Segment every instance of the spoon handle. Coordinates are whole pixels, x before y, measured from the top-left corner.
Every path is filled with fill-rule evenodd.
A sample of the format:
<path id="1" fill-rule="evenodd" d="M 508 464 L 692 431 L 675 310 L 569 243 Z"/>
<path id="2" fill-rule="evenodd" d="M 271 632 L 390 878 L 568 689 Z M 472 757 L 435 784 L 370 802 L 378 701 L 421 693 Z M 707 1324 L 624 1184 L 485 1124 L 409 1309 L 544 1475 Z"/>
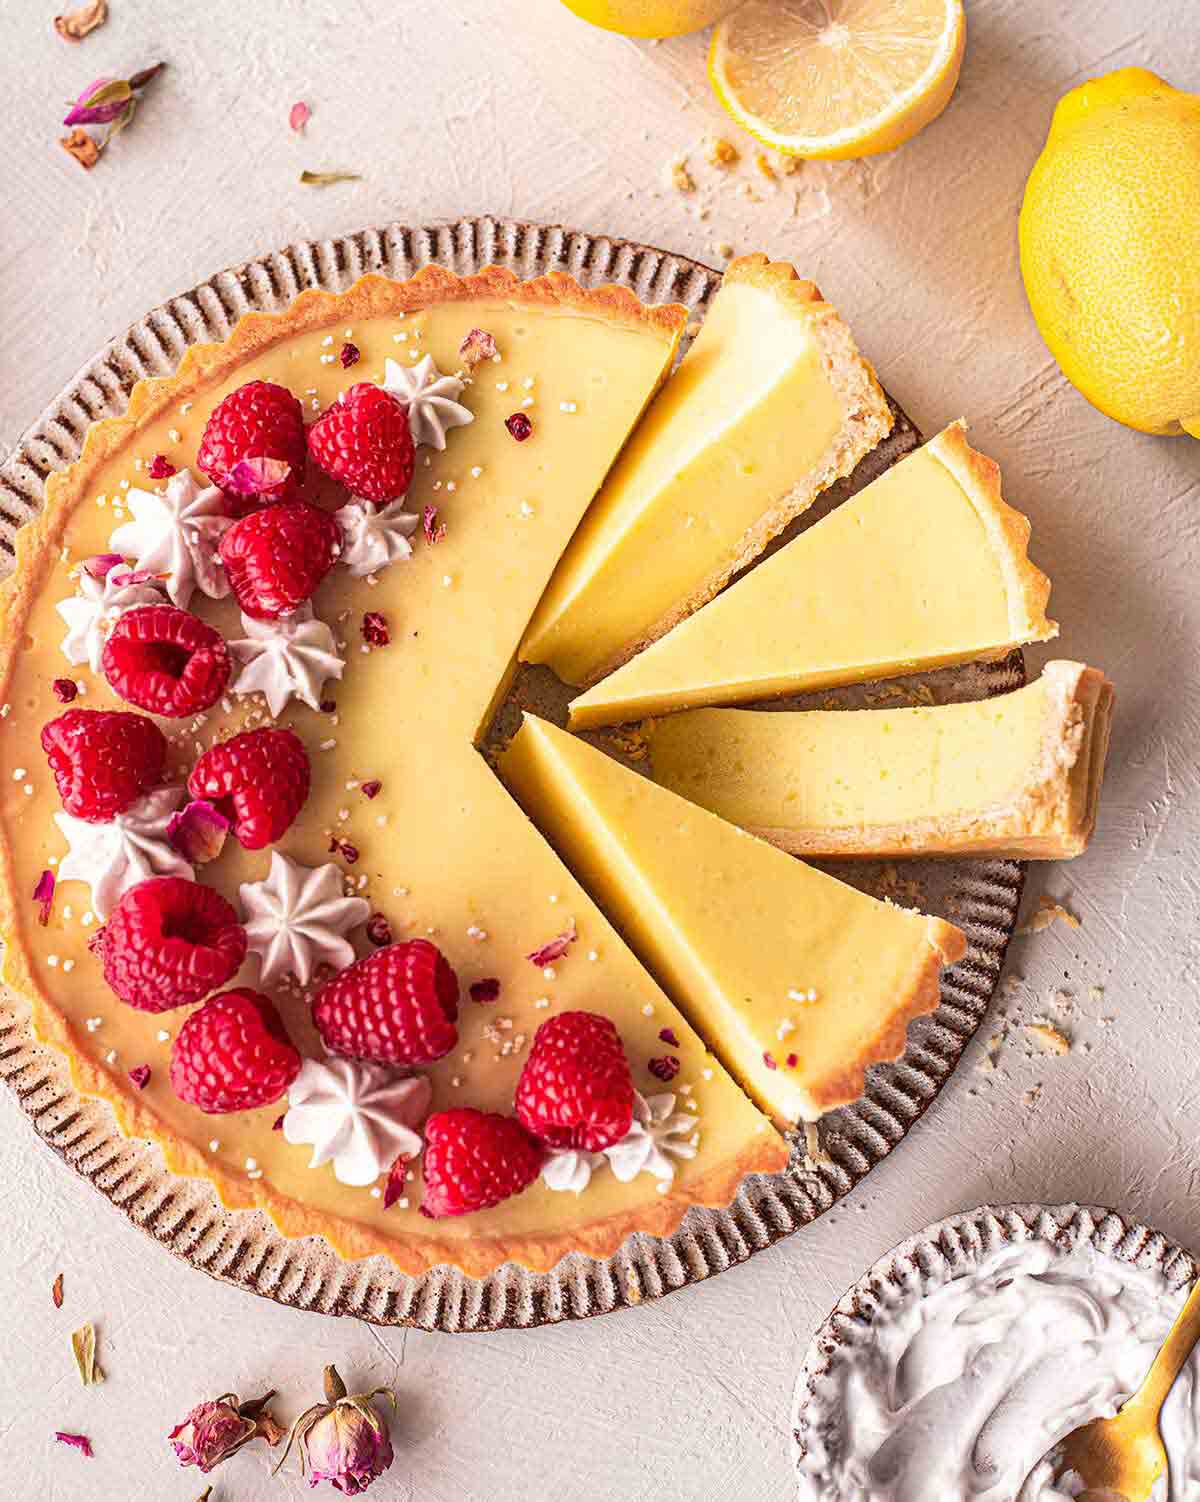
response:
<path id="1" fill-rule="evenodd" d="M 1147 1412 L 1147 1416 L 1156 1419 L 1177 1377 L 1200 1340 L 1200 1277 L 1199 1277 L 1165 1341 L 1155 1358 L 1144 1382 L 1126 1408 L 1136 1405 Z"/>

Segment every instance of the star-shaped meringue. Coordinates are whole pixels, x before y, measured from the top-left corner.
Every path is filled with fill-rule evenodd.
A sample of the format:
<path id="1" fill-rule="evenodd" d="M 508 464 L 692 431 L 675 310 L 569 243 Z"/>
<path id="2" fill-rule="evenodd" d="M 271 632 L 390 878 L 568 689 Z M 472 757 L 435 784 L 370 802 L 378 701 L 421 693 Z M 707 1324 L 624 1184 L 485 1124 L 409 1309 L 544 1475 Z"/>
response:
<path id="1" fill-rule="evenodd" d="M 102 921 L 107 919 L 126 890 L 151 877 L 169 875 L 193 879 L 193 867 L 169 844 L 168 831 L 172 815 L 187 798 L 184 787 L 161 787 L 146 794 L 113 820 L 101 823 L 81 820 L 62 810 L 53 817 L 68 842 L 69 852 L 59 863 L 58 876 L 60 881 L 77 880 L 90 884 L 93 909 Z"/>
<path id="2" fill-rule="evenodd" d="M 676 1094 L 668 1092 L 645 1097 L 635 1091 L 632 1123 L 626 1136 L 604 1151 L 618 1180 L 627 1183 L 643 1171 L 651 1172 L 660 1182 L 671 1182 L 676 1172 L 672 1158 L 693 1159 L 698 1147 L 690 1140 L 697 1130 L 699 1119 L 697 1113 L 675 1112 Z"/>
<path id="3" fill-rule="evenodd" d="M 371 906 L 362 898 L 344 896 L 342 870 L 331 862 L 316 868 L 303 867 L 278 851 L 272 850 L 270 871 L 263 881 L 242 884 L 239 889 L 249 952 L 260 956 L 262 982 L 273 985 L 286 974 L 293 974 L 302 986 L 308 985 L 320 963 L 339 971 L 355 961 L 355 951 L 344 935 L 367 920 Z"/>
<path id="4" fill-rule="evenodd" d="M 408 407 L 409 424 L 414 443 L 445 450 L 446 434 L 450 429 L 472 423 L 475 414 L 457 400 L 466 385 L 458 376 L 441 374 L 428 354 L 411 366 L 405 367 L 388 357 L 382 387 Z"/>
<path id="5" fill-rule="evenodd" d="M 124 500 L 134 519 L 116 530 L 109 541 L 113 551 L 135 559 L 138 569 L 162 576 L 172 603 L 186 610 L 195 587 L 215 600 L 227 596 L 231 589 L 220 561 L 218 549 L 221 535 L 231 523 L 226 498 L 217 486 L 200 487 L 188 468 L 171 475 L 161 492 L 131 488 Z"/>
<path id="6" fill-rule="evenodd" d="M 337 653 L 334 635 L 329 626 L 315 617 L 310 603 L 306 603 L 291 617 L 273 620 L 258 620 L 242 613 L 241 619 L 245 637 L 227 643 L 235 664 L 241 669 L 230 689 L 239 696 L 261 691 L 265 695 L 271 715 L 277 717 L 292 696 L 314 709 L 320 709 L 323 685 L 329 678 L 341 679 L 346 663 Z"/>
<path id="7" fill-rule="evenodd" d="M 162 603 L 161 590 L 145 576 L 132 570 L 125 563 L 117 563 L 100 579 L 83 568 L 77 576 L 78 594 L 57 603 L 56 608 L 69 628 L 62 642 L 62 652 L 72 664 L 87 663 L 95 673 L 101 672 L 101 657 L 106 640 L 116 622 L 125 611 L 143 605 Z"/>
<path id="8" fill-rule="evenodd" d="M 355 499 L 337 511 L 334 517 L 342 532 L 341 561 L 355 578 L 378 572 L 392 563 L 409 559 L 414 551 L 409 540 L 417 528 L 421 519 L 415 514 L 404 510 L 404 498 L 400 497 L 377 510 L 370 502 Z"/>
<path id="9" fill-rule="evenodd" d="M 428 1115 L 432 1086 L 424 1076 L 401 1077 L 391 1068 L 343 1059 L 305 1060 L 287 1095 L 289 1108 L 283 1119 L 283 1135 L 290 1144 L 312 1144 L 311 1168 L 331 1161 L 338 1182 L 353 1186 L 369 1186 L 399 1158 L 417 1157 L 424 1145 L 419 1130 Z"/>

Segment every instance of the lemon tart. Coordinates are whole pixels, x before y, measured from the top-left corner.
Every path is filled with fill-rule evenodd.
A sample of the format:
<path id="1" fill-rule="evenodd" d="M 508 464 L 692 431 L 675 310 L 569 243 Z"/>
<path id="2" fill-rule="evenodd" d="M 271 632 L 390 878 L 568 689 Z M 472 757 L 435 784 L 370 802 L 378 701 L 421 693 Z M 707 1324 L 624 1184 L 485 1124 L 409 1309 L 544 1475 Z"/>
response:
<path id="1" fill-rule="evenodd" d="M 17 537 L 18 568 L 2 594 L 0 749 L 0 902 L 6 982 L 28 999 L 38 1036 L 67 1055 L 78 1087 L 111 1101 L 123 1131 L 159 1142 L 171 1170 L 211 1180 L 229 1207 L 264 1209 L 287 1235 L 321 1234 L 346 1258 L 382 1253 L 411 1273 L 445 1262 L 482 1275 L 509 1259 L 546 1269 L 571 1250 L 606 1256 L 632 1231 L 669 1232 L 692 1204 L 726 1205 L 747 1173 L 783 1166 L 787 1147 L 621 940 L 487 766 L 476 745 L 506 687 L 522 631 L 585 509 L 672 361 L 686 314 L 556 275 L 524 283 L 496 268 L 465 278 L 434 267 L 403 284 L 369 276 L 342 295 L 306 292 L 282 315 L 248 315 L 225 343 L 191 348 L 173 377 L 136 386 L 126 416 L 92 426 L 79 462 L 47 481 L 45 510 Z M 257 381 L 293 392 L 309 419 L 336 409 L 363 383 L 394 393 L 411 426 L 416 461 L 405 496 L 372 505 L 309 470 L 303 503 L 336 515 L 341 539 L 309 601 L 266 619 L 243 604 L 244 571 L 273 561 L 227 547 L 240 464 L 216 487 L 197 471 L 218 403 Z M 238 912 L 250 951 L 236 980 L 265 994 L 303 1063 L 286 1101 L 208 1115 L 175 1092 L 183 1036 L 200 1012 L 134 1010 L 105 984 L 114 910 L 138 879 L 174 876 L 214 889 Z M 404 1163 L 425 1110 L 507 1112 L 540 1021 L 574 1009 L 599 1014 L 617 1029 L 639 1103 L 619 1155 L 553 1156 L 535 1182 L 495 1207 L 436 1221 L 419 1215 L 423 1166 Z M 113 684 L 112 641 L 137 617 L 174 610 L 224 638 L 235 665 L 224 693 L 205 711 L 162 721 L 165 784 L 107 823 L 63 811 L 38 738 L 59 711 L 127 711 Z M 452 967 L 460 987 L 456 1047 L 419 1070 L 423 1081 L 324 1058 L 310 1003 L 322 975 L 392 939 L 431 942 Z M 260 730 L 292 731 L 308 764 L 302 806 L 281 836 L 205 849 L 220 808 L 196 792 L 200 771 Z M 292 485 L 286 463 L 257 455 L 248 463 L 252 486 Z"/>
<path id="2" fill-rule="evenodd" d="M 521 660 L 550 666 L 565 684 L 587 685 L 614 669 L 702 605 L 829 485 L 849 472 L 893 427 L 889 405 L 842 319 L 792 267 L 755 255 L 732 262 L 695 341 L 618 461 L 557 569 L 521 643 Z"/>
<path id="3" fill-rule="evenodd" d="M 1058 627 L 1044 616 L 1050 583 L 1026 556 L 1030 523 L 1002 499 L 998 466 L 968 445 L 962 424 L 956 422 L 770 557 L 664 638 L 572 702 L 571 723 L 576 729 L 625 722 L 678 709 L 743 702 L 1003 655 L 1017 645 L 1055 637 Z"/>
<path id="4" fill-rule="evenodd" d="M 965 954 L 965 935 L 944 921 L 884 903 L 802 863 L 656 784 L 565 731 L 529 714 L 499 762 L 503 777 L 658 977 L 686 1002 L 693 1022 L 718 1045 L 724 1063 L 781 1126 L 810 1120 L 861 1095 L 867 1066 L 902 1055 L 908 1022 L 938 1005 L 940 970 Z"/>
<path id="5" fill-rule="evenodd" d="M 1047 663 L 1040 678 L 1017 691 L 974 702 L 886 709 L 786 711 L 703 709 L 662 717 L 641 728 L 649 749 L 647 765 L 657 783 L 796 855 L 897 857 L 958 854 L 1065 860 L 1083 853 L 1094 829 L 1111 723 L 1113 688 L 1099 670 L 1069 661 Z"/>

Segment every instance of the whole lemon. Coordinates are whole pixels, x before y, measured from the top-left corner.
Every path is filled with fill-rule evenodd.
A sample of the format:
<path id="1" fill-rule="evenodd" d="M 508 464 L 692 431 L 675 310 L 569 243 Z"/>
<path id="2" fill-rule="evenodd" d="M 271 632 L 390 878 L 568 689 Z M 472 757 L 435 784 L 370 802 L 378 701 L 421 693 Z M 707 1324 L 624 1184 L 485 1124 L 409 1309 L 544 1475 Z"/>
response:
<path id="1" fill-rule="evenodd" d="M 1179 91 L 1148 70 L 1127 67 L 1088 82 L 1065 95 L 1057 105 L 1045 145 L 1028 179 L 1019 224 L 1020 262 L 1028 299 L 1040 332 L 1066 376 L 1099 410 L 1122 423 L 1144 432 L 1200 436 L 1200 95 Z"/>
<path id="2" fill-rule="evenodd" d="M 698 30 L 712 23 L 734 8 L 738 0 L 563 0 L 570 10 L 596 26 L 632 37 L 659 38 L 674 36 Z"/>

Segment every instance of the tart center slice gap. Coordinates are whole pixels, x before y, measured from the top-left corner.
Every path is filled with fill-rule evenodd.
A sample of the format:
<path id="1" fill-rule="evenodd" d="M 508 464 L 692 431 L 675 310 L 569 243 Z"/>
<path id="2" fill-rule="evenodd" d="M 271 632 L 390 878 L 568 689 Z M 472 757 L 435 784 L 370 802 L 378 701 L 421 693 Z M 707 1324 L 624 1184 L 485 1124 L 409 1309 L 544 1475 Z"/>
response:
<path id="1" fill-rule="evenodd" d="M 651 782 L 588 743 L 529 714 L 500 761 L 501 774 L 639 954 L 713 1044 L 727 1067 L 780 1126 L 811 1120 L 862 1095 L 867 1067 L 903 1054 L 908 1022 L 938 1006 L 940 969 L 963 958 L 965 935 L 946 922 L 884 903 L 815 870 Z"/>

